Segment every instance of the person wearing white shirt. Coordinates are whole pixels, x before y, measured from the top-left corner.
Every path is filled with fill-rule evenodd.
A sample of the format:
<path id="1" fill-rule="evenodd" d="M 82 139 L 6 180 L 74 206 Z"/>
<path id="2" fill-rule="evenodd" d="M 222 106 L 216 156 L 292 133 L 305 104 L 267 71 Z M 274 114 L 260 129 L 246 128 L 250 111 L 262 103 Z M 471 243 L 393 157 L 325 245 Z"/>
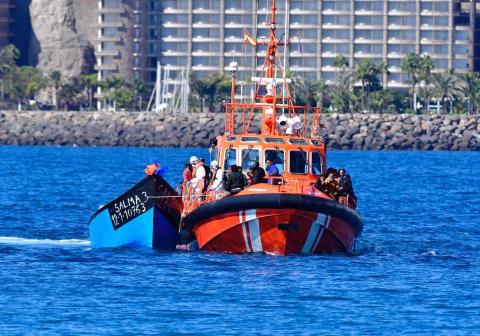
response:
<path id="1" fill-rule="evenodd" d="M 205 181 L 206 171 L 204 165 L 203 167 L 203 162 L 200 161 L 197 157 L 193 156 L 192 158 L 191 156 L 190 162 L 193 162 L 194 168 L 193 173 L 193 177 L 191 181 L 193 190 L 196 195 L 201 195 L 203 192 L 205 185 Z"/>

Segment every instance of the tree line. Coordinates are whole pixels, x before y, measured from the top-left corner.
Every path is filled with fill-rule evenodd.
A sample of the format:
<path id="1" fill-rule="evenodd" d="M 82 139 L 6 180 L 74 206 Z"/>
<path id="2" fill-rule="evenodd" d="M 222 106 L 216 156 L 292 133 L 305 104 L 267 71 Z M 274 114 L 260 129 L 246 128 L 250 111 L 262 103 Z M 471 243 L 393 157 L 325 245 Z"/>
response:
<path id="1" fill-rule="evenodd" d="M 105 105 L 111 104 L 123 108 L 135 110 L 142 109 L 145 104 L 146 87 L 144 82 L 138 79 L 128 82 L 122 77 L 113 77 L 98 81 L 98 73 L 89 73 L 70 78 L 55 70 L 45 75 L 40 69 L 30 66 L 18 66 L 17 61 L 20 56 L 19 50 L 13 45 L 8 45 L 0 50 L 0 78 L 1 98 L 5 105 L 17 105 L 26 109 L 34 109 L 41 108 L 58 110 L 63 109 L 67 110 L 96 109 L 97 98 L 102 100 Z M 51 104 L 38 104 L 35 99 L 42 92 L 47 95 Z M 98 98 L 96 94 L 98 86 L 102 91 L 102 97 Z"/>
<path id="2" fill-rule="evenodd" d="M 352 66 L 344 55 L 337 56 L 332 65 L 337 69 L 331 81 L 307 79 L 303 76 L 294 73 L 288 74 L 292 79 L 291 92 L 296 105 L 322 106 L 324 111 L 347 113 L 359 112 L 390 113 L 410 113 L 436 111 L 447 113 L 478 113 L 480 108 L 480 75 L 469 72 L 459 75 L 453 68 L 443 72 L 436 71 L 431 56 L 409 53 L 401 61 L 401 69 L 408 77 L 408 90 L 385 88 L 382 84 L 382 76 L 390 74 L 385 63 L 377 63 L 370 59 L 364 59 Z M 59 71 L 53 71 L 47 74 L 34 67 L 16 65 L 20 54 L 16 46 L 8 45 L 0 50 L 0 92 L 2 100 L 29 108 L 38 108 L 35 104 L 35 97 L 41 92 L 48 93 L 52 109 L 96 109 L 97 99 L 101 99 L 104 106 L 114 106 L 118 109 L 145 110 L 151 89 L 141 79 L 134 79 L 130 82 L 121 77 L 111 77 L 99 81 L 96 73 L 83 74 L 76 78 L 68 78 Z M 191 111 L 206 110 L 215 111 L 221 108 L 222 102 L 230 100 L 230 79 L 225 73 L 213 73 L 201 79 L 191 75 L 189 102 Z M 101 98 L 96 96 L 98 86 L 102 92 Z"/>
<path id="3" fill-rule="evenodd" d="M 401 70 L 407 75 L 408 90 L 386 88 L 382 86 L 382 76 L 390 74 L 385 63 L 376 63 L 371 59 L 364 59 L 351 67 L 346 57 L 339 55 L 335 59 L 332 65 L 338 69 L 328 86 L 324 80 L 309 81 L 300 76 L 296 76 L 293 81 L 294 97 L 302 103 L 322 106 L 327 110 L 345 113 L 354 112 L 396 113 L 401 112 L 409 113 L 424 112 L 461 113 L 478 114 L 480 105 L 480 75 L 470 72 L 458 75 L 453 68 L 443 72 L 436 72 L 433 61 L 430 56 L 409 53 L 400 61 Z"/>

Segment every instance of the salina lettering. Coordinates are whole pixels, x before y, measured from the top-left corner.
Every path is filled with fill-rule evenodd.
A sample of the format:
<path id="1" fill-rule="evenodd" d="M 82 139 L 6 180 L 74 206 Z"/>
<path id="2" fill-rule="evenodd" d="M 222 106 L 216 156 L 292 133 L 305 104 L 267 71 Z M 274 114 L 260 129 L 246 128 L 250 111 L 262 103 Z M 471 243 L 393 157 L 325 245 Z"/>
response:
<path id="1" fill-rule="evenodd" d="M 136 194 L 130 195 L 114 203 L 113 208 L 109 211 L 112 222 L 115 228 L 118 228 L 126 222 L 146 212 L 147 210 L 148 195 L 144 190 L 140 194 Z"/>

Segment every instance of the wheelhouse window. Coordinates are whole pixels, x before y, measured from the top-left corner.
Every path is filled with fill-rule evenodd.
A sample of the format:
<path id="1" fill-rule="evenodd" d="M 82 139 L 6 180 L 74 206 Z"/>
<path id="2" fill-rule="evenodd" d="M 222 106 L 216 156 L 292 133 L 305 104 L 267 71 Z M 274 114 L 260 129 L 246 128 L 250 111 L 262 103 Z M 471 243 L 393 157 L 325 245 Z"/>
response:
<path id="1" fill-rule="evenodd" d="M 293 150 L 295 151 L 290 151 L 289 156 L 290 154 L 289 160 L 290 172 L 294 174 L 307 174 L 308 172 L 307 152 L 298 150 Z"/>
<path id="2" fill-rule="evenodd" d="M 269 149 L 265 150 L 265 160 L 264 164 L 266 169 L 267 165 L 266 161 L 268 160 L 272 160 L 278 171 L 280 175 L 284 173 L 285 167 L 285 154 L 283 150 L 271 149 Z"/>
<path id="3" fill-rule="evenodd" d="M 250 148 L 246 149 L 242 149 L 242 171 L 247 171 L 257 160 L 259 163 L 259 157 L 260 153 L 258 149 L 255 149 Z"/>
<path id="4" fill-rule="evenodd" d="M 230 149 L 226 149 L 225 154 L 224 169 L 226 170 L 232 165 L 236 164 L 236 158 L 237 150 L 232 148 L 228 148 Z"/>
<path id="5" fill-rule="evenodd" d="M 319 152 L 313 152 L 312 155 L 312 161 L 311 165 L 312 171 L 313 174 L 318 176 L 323 174 L 324 169 L 323 168 L 323 161 L 321 156 Z"/>

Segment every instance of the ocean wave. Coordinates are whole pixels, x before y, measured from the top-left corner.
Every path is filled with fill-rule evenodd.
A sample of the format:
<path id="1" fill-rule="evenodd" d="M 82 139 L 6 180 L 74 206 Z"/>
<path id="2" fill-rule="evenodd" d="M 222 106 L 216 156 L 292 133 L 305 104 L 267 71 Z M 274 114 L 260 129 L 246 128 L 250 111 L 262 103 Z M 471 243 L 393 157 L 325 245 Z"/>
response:
<path id="1" fill-rule="evenodd" d="M 0 237 L 0 244 L 15 245 L 39 245 L 62 246 L 90 246 L 90 240 L 74 239 L 64 239 L 60 240 L 46 239 L 32 239 L 17 237 Z"/>

